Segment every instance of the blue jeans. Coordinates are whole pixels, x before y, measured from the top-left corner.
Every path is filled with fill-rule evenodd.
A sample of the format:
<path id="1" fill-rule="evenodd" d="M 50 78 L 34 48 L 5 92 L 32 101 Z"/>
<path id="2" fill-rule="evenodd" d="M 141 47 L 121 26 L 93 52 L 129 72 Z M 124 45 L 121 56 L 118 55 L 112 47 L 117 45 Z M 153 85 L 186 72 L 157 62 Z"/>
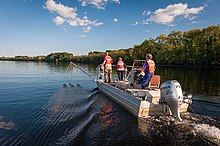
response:
<path id="1" fill-rule="evenodd" d="M 150 73 L 146 72 L 144 78 L 142 80 L 142 84 L 141 82 L 142 89 L 145 89 L 146 85 L 147 87 L 151 78 L 154 74 L 155 73 Z"/>

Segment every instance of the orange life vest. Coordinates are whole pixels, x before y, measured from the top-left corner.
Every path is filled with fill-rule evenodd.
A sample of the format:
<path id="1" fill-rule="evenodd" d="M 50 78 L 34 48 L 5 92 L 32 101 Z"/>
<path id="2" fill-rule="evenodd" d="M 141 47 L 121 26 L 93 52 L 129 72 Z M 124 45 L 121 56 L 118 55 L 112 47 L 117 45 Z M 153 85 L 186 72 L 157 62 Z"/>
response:
<path id="1" fill-rule="evenodd" d="M 117 66 L 117 70 L 121 70 L 119 71 L 124 70 L 124 62 L 120 60 L 119 62 L 118 60 Z"/>
<path id="2" fill-rule="evenodd" d="M 105 56 L 104 60 L 105 62 L 105 64 L 112 64 L 113 62 L 112 58 L 110 57 L 112 56 Z"/>
<path id="3" fill-rule="evenodd" d="M 153 60 L 149 60 L 148 62 L 147 60 L 148 68 L 148 72 L 150 73 L 154 73 L 155 69 L 155 64 Z"/>

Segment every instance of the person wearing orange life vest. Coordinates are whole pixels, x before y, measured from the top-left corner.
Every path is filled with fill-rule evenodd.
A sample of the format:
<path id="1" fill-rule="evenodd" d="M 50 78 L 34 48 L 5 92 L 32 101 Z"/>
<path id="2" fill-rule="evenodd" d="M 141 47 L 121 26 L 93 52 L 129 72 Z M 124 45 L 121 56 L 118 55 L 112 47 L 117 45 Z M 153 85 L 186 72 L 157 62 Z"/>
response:
<path id="1" fill-rule="evenodd" d="M 154 73 L 156 66 L 155 68 L 155 63 L 152 59 L 152 57 L 153 59 L 152 54 L 147 54 L 146 56 L 146 60 L 142 67 L 142 70 L 145 74 L 143 78 L 142 83 L 141 82 L 142 89 L 146 89 L 144 88 L 147 87 L 151 78 L 154 74 Z"/>
<path id="2" fill-rule="evenodd" d="M 123 62 L 121 57 L 118 58 L 117 67 L 117 72 L 119 81 L 122 81 L 123 79 L 125 70 L 125 66 L 124 62 Z"/>
<path id="3" fill-rule="evenodd" d="M 106 83 L 110 83 L 112 80 L 112 65 L 113 61 L 111 56 L 108 55 L 108 52 L 106 52 L 106 54 L 104 58 L 104 62 L 103 60 L 102 66 L 104 66 L 104 75 L 105 81 Z"/>

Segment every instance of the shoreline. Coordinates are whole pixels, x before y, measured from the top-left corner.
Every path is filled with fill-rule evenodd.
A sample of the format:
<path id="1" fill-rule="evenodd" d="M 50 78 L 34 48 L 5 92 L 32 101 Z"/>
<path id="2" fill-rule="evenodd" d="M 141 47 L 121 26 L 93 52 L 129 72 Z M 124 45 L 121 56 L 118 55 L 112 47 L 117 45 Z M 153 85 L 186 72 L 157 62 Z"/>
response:
<path id="1" fill-rule="evenodd" d="M 176 65 L 166 64 L 158 64 L 155 66 L 160 67 L 171 67 L 186 68 L 207 68 L 216 69 L 220 69 L 220 64 L 210 65 L 193 65 L 189 64 L 181 65 L 174 64 Z M 22 62 L 38 62 L 53 63 L 55 64 L 60 63 L 65 63 L 63 64 L 67 63 L 69 63 L 72 61 L 68 62 L 64 61 L 50 62 L 43 60 L 4 60 L 0 59 L 0 61 L 7 61 Z M 96 63 L 84 63 L 80 62 L 80 64 L 93 64 L 93 65 Z M 98 63 L 97 64 L 98 66 Z"/>

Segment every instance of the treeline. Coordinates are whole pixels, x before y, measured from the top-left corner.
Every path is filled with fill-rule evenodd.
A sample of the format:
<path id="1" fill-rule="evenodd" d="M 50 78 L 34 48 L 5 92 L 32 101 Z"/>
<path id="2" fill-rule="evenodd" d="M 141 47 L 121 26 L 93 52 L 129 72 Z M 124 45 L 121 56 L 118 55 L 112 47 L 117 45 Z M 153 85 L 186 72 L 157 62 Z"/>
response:
<path id="1" fill-rule="evenodd" d="M 20 56 L 10 57 L 6 57 L 2 56 L 4 57 L 0 57 L 0 60 L 15 61 L 45 61 L 46 56 L 32 56 L 34 57 L 30 56 L 32 57 L 28 56 Z"/>
<path id="2" fill-rule="evenodd" d="M 132 63 L 134 59 L 145 59 L 146 53 L 153 53 L 154 59 L 157 64 L 176 65 L 220 65 L 220 25 L 215 26 L 210 26 L 206 28 L 202 29 L 195 29 L 184 32 L 178 31 L 172 31 L 169 35 L 163 34 L 160 35 L 154 39 L 152 38 L 145 40 L 142 44 L 138 45 L 134 45 L 133 48 L 124 49 L 116 50 L 107 50 L 112 57 L 115 63 L 116 63 L 118 57 L 122 57 L 126 63 Z M 36 58 L 25 56 L 15 56 L 14 60 L 31 60 L 38 61 L 38 59 L 42 61 L 53 62 L 68 62 L 73 61 L 71 62 L 86 63 L 93 63 L 98 64 L 102 62 L 104 56 L 104 52 L 93 51 L 95 52 L 89 52 L 88 55 L 75 56 L 71 53 L 64 52 L 60 53 L 52 53 L 46 56 L 39 56 Z M 9 60 L 14 58 L 5 58 L 1 57 L 0 60 Z"/>
<path id="3" fill-rule="evenodd" d="M 135 59 L 145 59 L 145 55 L 148 53 L 152 53 L 154 57 L 153 59 L 158 63 L 156 64 L 177 65 L 220 65 L 220 25 L 215 26 L 210 26 L 206 28 L 202 29 L 195 29 L 184 32 L 178 31 L 172 31 L 169 35 L 163 34 L 160 35 L 154 39 L 152 38 L 145 40 L 142 44 L 138 45 L 134 45 L 134 48 L 115 50 L 107 50 L 112 57 L 115 62 L 119 56 L 123 58 L 126 63 L 131 63 Z M 99 63 L 103 61 L 103 52 L 90 52 L 87 56 L 74 56 L 72 61 L 76 62 L 85 63 Z"/>
<path id="4" fill-rule="evenodd" d="M 32 57 L 28 56 L 23 56 L 7 57 L 0 57 L 0 60 L 4 60 L 19 61 L 39 61 L 54 62 L 69 62 L 73 60 L 73 54 L 71 53 L 65 52 L 61 52 L 59 53 L 52 53 L 46 56 L 36 56 Z"/>

